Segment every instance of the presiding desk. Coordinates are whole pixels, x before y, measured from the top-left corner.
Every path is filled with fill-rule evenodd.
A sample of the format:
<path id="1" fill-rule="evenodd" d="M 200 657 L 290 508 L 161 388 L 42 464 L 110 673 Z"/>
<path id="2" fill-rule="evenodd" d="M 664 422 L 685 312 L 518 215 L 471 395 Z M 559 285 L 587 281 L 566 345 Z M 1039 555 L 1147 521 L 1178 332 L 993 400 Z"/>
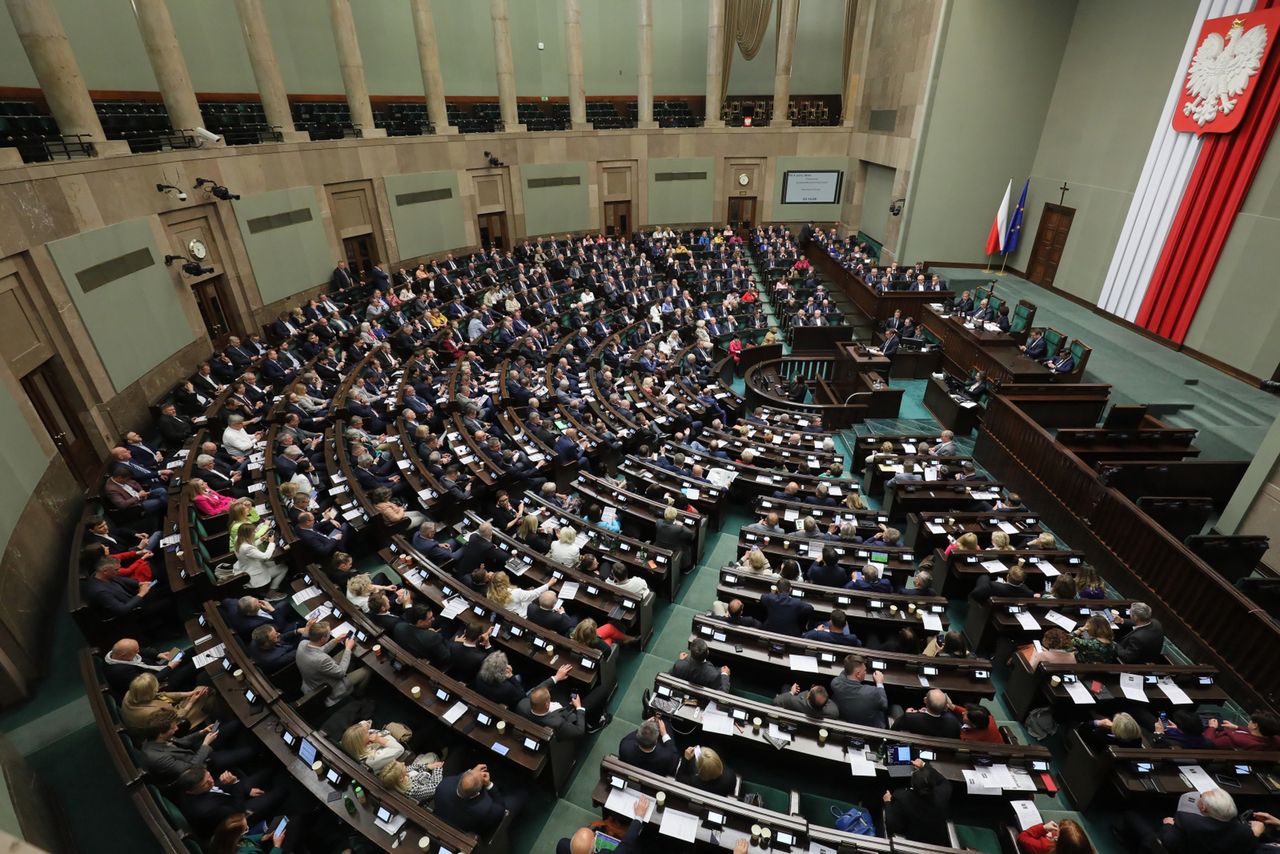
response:
<path id="1" fill-rule="evenodd" d="M 986 331 L 983 327 L 971 328 L 959 316 L 946 314 L 932 305 L 924 306 L 920 324 L 941 343 L 944 353 L 944 362 L 956 376 L 966 376 L 974 369 L 984 371 L 989 381 L 997 383 L 1047 383 L 1051 380 L 1071 382 L 1079 378 L 1073 374 L 1055 374 L 1051 369 L 1019 352 L 1016 340 L 1007 333 Z"/>
<path id="2" fill-rule="evenodd" d="M 981 421 L 983 409 L 977 402 L 964 398 L 957 400 L 952 394 L 946 382 L 931 376 L 927 381 L 924 397 L 924 404 L 943 428 L 952 430 L 957 436 L 966 436 L 976 429 Z"/>

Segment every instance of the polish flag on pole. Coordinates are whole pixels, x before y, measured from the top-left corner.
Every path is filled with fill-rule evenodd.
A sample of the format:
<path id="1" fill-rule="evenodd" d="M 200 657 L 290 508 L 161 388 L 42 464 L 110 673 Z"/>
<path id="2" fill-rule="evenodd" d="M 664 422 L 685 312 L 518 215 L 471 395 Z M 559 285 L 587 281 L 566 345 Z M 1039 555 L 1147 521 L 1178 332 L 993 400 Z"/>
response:
<path id="1" fill-rule="evenodd" d="M 986 254 L 990 256 L 1003 251 L 1006 239 L 1007 225 L 1007 211 L 1011 193 L 1011 178 L 997 211 L 986 242 Z"/>

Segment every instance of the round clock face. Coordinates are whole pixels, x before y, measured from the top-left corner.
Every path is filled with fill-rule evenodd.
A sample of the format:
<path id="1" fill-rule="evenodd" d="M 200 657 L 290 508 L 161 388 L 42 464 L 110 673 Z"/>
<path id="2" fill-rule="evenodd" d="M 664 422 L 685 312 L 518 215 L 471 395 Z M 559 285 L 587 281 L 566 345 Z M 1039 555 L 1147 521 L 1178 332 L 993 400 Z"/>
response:
<path id="1" fill-rule="evenodd" d="M 738 177 L 738 182 L 741 186 L 745 186 L 749 184 L 750 180 L 749 176 L 745 173 L 741 173 Z"/>
<path id="2" fill-rule="evenodd" d="M 207 249 L 203 242 L 198 239 L 192 239 L 188 246 L 189 252 L 194 259 L 199 260 L 203 260 L 207 255 Z"/>

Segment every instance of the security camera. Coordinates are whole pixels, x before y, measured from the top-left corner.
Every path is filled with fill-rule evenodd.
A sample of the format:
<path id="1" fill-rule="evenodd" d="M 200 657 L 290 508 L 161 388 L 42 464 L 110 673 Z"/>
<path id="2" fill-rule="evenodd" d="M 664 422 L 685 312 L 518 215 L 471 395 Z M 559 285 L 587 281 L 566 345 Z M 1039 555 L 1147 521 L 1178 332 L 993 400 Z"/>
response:
<path id="1" fill-rule="evenodd" d="M 232 193 L 228 188 L 211 179 L 197 178 L 195 184 L 195 189 L 205 188 L 208 193 L 221 200 L 240 200 L 240 195 Z"/>
<path id="2" fill-rule="evenodd" d="M 163 193 L 172 193 L 177 200 L 181 202 L 187 201 L 188 197 L 184 191 L 174 185 L 158 183 L 156 186 L 157 191 Z"/>
<path id="3" fill-rule="evenodd" d="M 221 136 L 213 133 L 202 127 L 196 127 L 194 130 L 195 135 L 206 142 L 216 143 L 222 140 Z"/>
<path id="4" fill-rule="evenodd" d="M 165 266 L 171 266 L 176 262 L 182 262 L 181 269 L 183 273 L 189 276 L 199 276 L 209 274 L 214 272 L 214 268 L 205 268 L 195 261 L 178 255 L 165 255 L 164 260 Z"/>

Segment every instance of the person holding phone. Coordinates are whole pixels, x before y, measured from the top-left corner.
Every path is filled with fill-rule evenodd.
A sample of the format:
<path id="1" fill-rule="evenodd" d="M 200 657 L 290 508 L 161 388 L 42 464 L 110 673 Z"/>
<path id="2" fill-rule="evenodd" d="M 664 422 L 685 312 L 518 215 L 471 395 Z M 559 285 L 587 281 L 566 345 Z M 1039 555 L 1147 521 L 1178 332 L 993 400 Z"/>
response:
<path id="1" fill-rule="evenodd" d="M 287 816 L 280 819 L 271 833 L 249 834 L 250 827 L 246 813 L 241 812 L 229 816 L 221 822 L 215 831 L 208 850 L 209 854 L 278 854 L 282 851 L 289 820 Z"/>

